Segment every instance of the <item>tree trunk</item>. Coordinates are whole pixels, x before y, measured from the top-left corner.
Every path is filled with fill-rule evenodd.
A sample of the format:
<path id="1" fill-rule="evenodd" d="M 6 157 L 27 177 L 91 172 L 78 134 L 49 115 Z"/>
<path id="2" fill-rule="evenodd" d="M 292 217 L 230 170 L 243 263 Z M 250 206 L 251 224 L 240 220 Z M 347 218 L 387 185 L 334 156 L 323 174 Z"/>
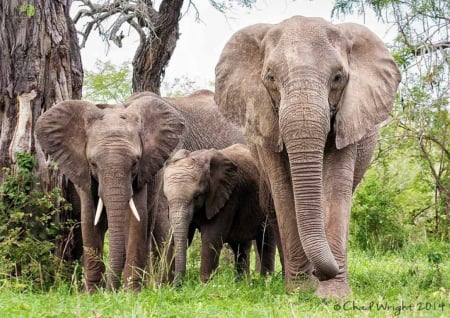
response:
<path id="1" fill-rule="evenodd" d="M 160 86 L 165 73 L 165 69 L 174 51 L 179 35 L 179 22 L 181 9 L 183 4 L 183 0 L 165 0 L 161 2 L 156 20 L 153 24 L 154 29 L 144 38 L 141 38 L 141 42 L 136 52 L 133 62 L 133 92 L 146 91 L 150 91 L 160 95 Z M 146 4 L 150 7 L 152 6 L 152 1 L 146 0 Z"/>
<path id="2" fill-rule="evenodd" d="M 72 0 L 55 0 L 51 1 L 39 0 L 30 1 L 24 0 L 0 0 L 0 118 L 1 122 L 0 141 L 0 167 L 14 166 L 14 154 L 19 151 L 35 154 L 39 165 L 40 183 L 43 190 L 48 191 L 55 187 L 60 187 L 67 198 L 72 195 L 68 182 L 59 171 L 49 168 L 49 161 L 35 141 L 34 132 L 35 123 L 39 116 L 57 102 L 68 99 L 80 99 L 81 95 L 83 73 L 76 31 L 69 14 Z M 78 252 L 73 243 L 73 233 L 67 232 L 57 248 L 57 253 L 68 260 L 78 256 L 73 254 Z M 64 221 L 74 215 L 58 215 L 59 221 Z M 5 179 L 4 173 L 0 170 L 0 184 Z M 75 209 L 71 214 L 80 213 Z"/>

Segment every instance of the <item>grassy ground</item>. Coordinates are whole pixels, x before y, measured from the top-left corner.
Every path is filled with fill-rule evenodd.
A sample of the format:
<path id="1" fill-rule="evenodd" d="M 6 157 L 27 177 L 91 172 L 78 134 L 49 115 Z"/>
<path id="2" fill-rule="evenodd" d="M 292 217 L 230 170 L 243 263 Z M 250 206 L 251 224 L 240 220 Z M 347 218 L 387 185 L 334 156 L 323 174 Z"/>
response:
<path id="1" fill-rule="evenodd" d="M 321 300 L 311 293 L 286 294 L 280 273 L 264 279 L 253 274 L 251 279 L 236 282 L 231 267 L 226 265 L 221 267 L 210 283 L 204 285 L 199 282 L 197 264 L 191 266 L 182 288 L 148 286 L 140 294 L 101 292 L 91 296 L 78 291 L 76 284 L 58 286 L 46 293 L 18 292 L 14 287 L 0 286 L 0 311 L 2 317 L 194 317 L 397 317 L 450 317 L 450 244 L 416 247 L 411 246 L 397 253 L 387 254 L 370 253 L 352 249 L 349 255 L 349 267 L 353 295 L 342 301 Z M 437 262 L 434 254 L 443 256 Z"/>

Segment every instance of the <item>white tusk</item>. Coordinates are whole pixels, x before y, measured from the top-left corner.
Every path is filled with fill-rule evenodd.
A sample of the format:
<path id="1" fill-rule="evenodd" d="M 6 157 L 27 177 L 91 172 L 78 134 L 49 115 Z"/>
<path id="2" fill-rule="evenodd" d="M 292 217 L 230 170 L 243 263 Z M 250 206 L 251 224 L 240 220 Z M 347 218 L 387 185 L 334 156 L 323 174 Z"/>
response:
<path id="1" fill-rule="evenodd" d="M 139 223 L 140 221 L 140 217 L 133 200 L 133 198 L 131 198 L 129 202 L 129 205 L 131 210 L 133 214 Z"/>
<path id="2" fill-rule="evenodd" d="M 97 225 L 99 221 L 104 207 L 103 202 L 101 198 L 99 198 L 98 204 L 95 216 L 94 222 L 94 226 L 96 226 Z"/>

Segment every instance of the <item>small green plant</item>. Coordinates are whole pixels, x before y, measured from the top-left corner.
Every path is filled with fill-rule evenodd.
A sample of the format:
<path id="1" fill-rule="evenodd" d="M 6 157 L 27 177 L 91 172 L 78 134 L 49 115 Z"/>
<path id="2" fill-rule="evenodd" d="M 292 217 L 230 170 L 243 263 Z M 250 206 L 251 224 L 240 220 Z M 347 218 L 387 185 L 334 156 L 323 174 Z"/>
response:
<path id="1" fill-rule="evenodd" d="M 29 17 L 30 18 L 35 16 L 36 12 L 36 8 L 33 4 L 29 3 L 25 4 L 23 4 L 19 7 L 19 11 L 22 13 L 26 13 L 27 17 Z"/>
<path id="2" fill-rule="evenodd" d="M 420 286 L 423 290 L 431 287 L 440 287 L 444 285 L 444 283 L 441 266 L 444 262 L 445 259 L 444 254 L 439 251 L 434 250 L 426 253 L 428 263 L 430 267 L 430 269 L 426 276 L 426 278 L 421 282 Z"/>
<path id="3" fill-rule="evenodd" d="M 58 238 L 64 224 L 54 222 L 54 216 L 62 211 L 68 211 L 71 207 L 61 195 L 61 190 L 56 188 L 46 194 L 36 189 L 36 176 L 32 173 L 37 164 L 35 158 L 27 153 L 16 153 L 15 158 L 17 165 L 15 169 L 5 168 L 4 172 L 6 177 L 4 182 L 0 187 L 0 256 L 0 284 L 4 286 L 11 286 L 20 290 L 30 288 L 34 290 L 46 290 L 63 274 L 66 264 L 54 255 L 55 242 Z"/>

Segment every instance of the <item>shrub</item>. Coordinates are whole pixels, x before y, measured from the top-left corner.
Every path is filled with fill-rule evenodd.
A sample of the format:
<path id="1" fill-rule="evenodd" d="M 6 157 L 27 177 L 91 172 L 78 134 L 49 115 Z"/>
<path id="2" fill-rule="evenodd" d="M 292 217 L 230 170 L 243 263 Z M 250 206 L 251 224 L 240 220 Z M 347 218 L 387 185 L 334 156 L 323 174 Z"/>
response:
<path id="1" fill-rule="evenodd" d="M 4 168 L 5 180 L 0 188 L 0 281 L 3 286 L 11 286 L 19 289 L 46 290 L 65 273 L 66 264 L 54 255 L 55 242 L 61 230 L 65 224 L 58 224 L 54 222 L 54 216 L 62 211 L 68 211 L 71 207 L 61 195 L 61 190 L 57 188 L 47 193 L 43 193 L 37 189 L 36 177 L 32 171 L 37 165 L 34 157 L 27 153 L 16 153 L 15 157 L 17 165 L 17 169 Z"/>
<path id="2" fill-rule="evenodd" d="M 391 250 L 395 250 L 401 248 L 407 239 L 407 233 L 405 229 L 404 222 L 405 217 L 402 214 L 402 208 L 397 202 L 396 198 L 400 190 L 392 185 L 386 185 L 386 178 L 379 178 L 378 174 L 373 170 L 369 170 L 366 174 L 364 181 L 360 186 L 354 198 L 352 212 L 351 225 L 350 230 L 352 241 L 361 248 L 367 250 L 380 250 L 384 251 Z"/>

